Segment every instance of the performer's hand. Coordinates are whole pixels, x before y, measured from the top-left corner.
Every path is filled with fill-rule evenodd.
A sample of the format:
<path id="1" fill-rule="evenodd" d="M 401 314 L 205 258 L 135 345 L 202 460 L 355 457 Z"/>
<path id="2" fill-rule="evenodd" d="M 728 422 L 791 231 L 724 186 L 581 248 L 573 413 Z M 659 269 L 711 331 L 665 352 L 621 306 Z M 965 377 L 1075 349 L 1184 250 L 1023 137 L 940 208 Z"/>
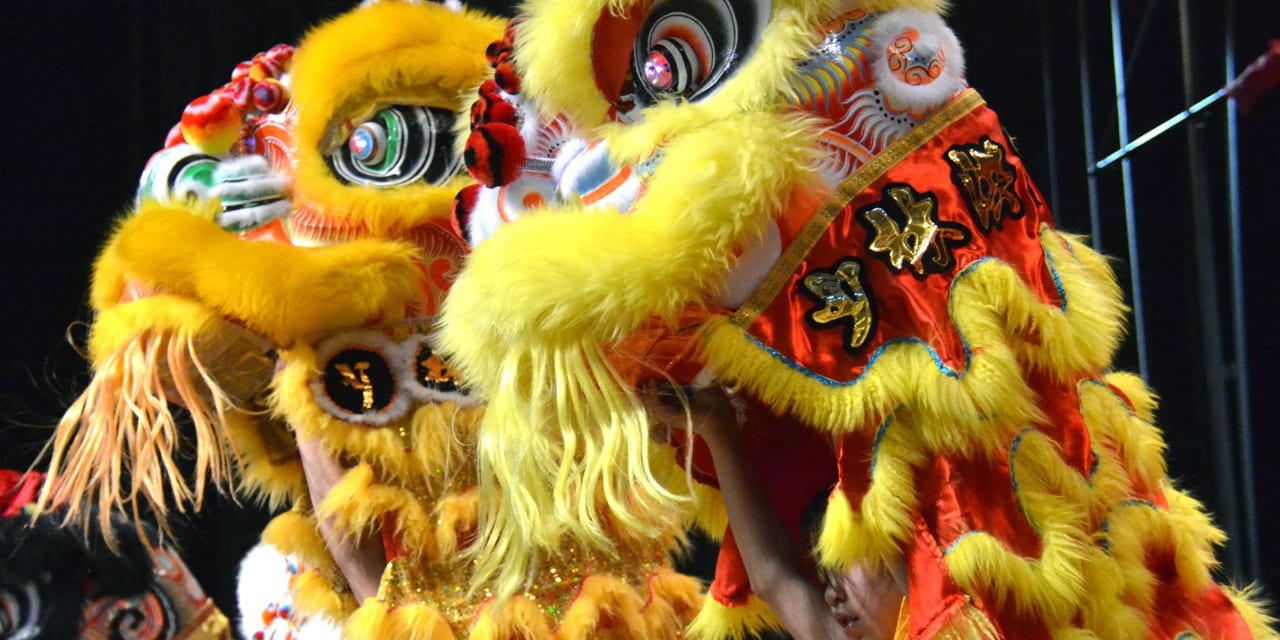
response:
<path id="1" fill-rule="evenodd" d="M 374 534 L 358 539 L 346 532 L 338 531 L 330 519 L 319 521 L 319 530 L 335 562 L 344 575 L 356 599 L 361 602 L 377 594 L 386 560 L 380 536 Z M 318 505 L 346 472 L 340 460 L 328 453 L 318 439 L 300 439 L 297 444 L 313 506 Z"/>
<path id="2" fill-rule="evenodd" d="M 734 407 L 730 395 L 722 388 L 718 386 L 679 389 L 667 383 L 654 383 L 639 389 L 639 395 L 642 403 L 654 422 L 653 436 L 660 441 L 669 441 L 670 430 L 692 427 L 693 431 L 706 439 L 716 439 L 734 433 L 739 426 L 739 411 Z"/>

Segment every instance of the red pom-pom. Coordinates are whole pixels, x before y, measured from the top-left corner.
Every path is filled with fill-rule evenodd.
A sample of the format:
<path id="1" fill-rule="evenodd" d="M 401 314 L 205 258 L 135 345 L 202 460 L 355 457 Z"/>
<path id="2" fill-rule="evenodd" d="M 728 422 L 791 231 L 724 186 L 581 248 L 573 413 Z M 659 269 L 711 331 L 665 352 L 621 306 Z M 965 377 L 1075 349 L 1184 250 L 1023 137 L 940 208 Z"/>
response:
<path id="1" fill-rule="evenodd" d="M 480 192 L 481 186 L 477 184 L 472 184 L 460 190 L 456 195 L 452 204 L 450 221 L 454 231 L 470 245 L 471 241 L 468 228 L 470 218 L 475 208 Z"/>
<path id="2" fill-rule="evenodd" d="M 233 99 L 224 93 L 216 92 L 192 101 L 184 110 L 181 121 L 181 132 L 186 141 L 194 145 L 202 151 L 211 155 L 220 155 L 226 153 L 238 139 L 241 133 L 243 113 L 237 108 Z"/>
<path id="3" fill-rule="evenodd" d="M 277 44 L 267 51 L 265 55 L 267 59 L 274 61 L 282 67 L 285 67 L 291 59 L 294 53 L 294 49 L 291 45 L 285 44 Z"/>
<path id="4" fill-rule="evenodd" d="M 487 115 L 487 122 L 507 124 L 513 126 L 517 126 L 517 111 L 515 106 L 505 101 L 501 101 L 490 105 Z"/>
<path id="5" fill-rule="evenodd" d="M 486 79 L 479 88 L 479 93 L 482 98 L 487 99 L 490 103 L 504 100 L 502 94 L 497 84 L 493 79 Z"/>
<path id="6" fill-rule="evenodd" d="M 255 83 L 250 77 L 246 76 L 227 84 L 219 91 L 229 96 L 233 101 L 236 107 L 242 111 L 246 112 L 252 109 L 253 105 L 253 101 L 252 90 Z"/>
<path id="7" fill-rule="evenodd" d="M 507 60 L 502 62 L 496 67 L 494 75 L 495 81 L 498 87 L 510 94 L 516 94 L 520 93 L 521 85 L 521 78 L 515 68 L 514 60 Z"/>
<path id="8" fill-rule="evenodd" d="M 168 132 L 165 139 L 163 147 L 165 149 L 185 143 L 186 141 L 182 134 L 181 123 L 175 123 Z"/>
<path id="9" fill-rule="evenodd" d="M 516 40 L 518 26 L 520 25 L 521 21 L 519 18 L 510 20 L 504 29 L 503 40 L 509 46 L 514 47 Z"/>
<path id="10" fill-rule="evenodd" d="M 493 41 L 486 48 L 485 54 L 487 64 L 491 67 L 495 67 L 503 58 L 510 57 L 511 51 L 511 47 L 506 43 L 502 41 Z"/>
<path id="11" fill-rule="evenodd" d="M 488 122 L 487 116 L 489 104 L 482 95 L 471 105 L 470 112 L 470 128 L 474 128 L 477 126 Z"/>
<path id="12" fill-rule="evenodd" d="M 254 108 L 265 113 L 275 113 L 284 107 L 288 100 L 287 92 L 282 84 L 274 78 L 269 78 L 255 84 L 252 91 L 252 101 Z"/>
<path id="13" fill-rule="evenodd" d="M 494 187 L 512 182 L 520 175 L 522 167 L 526 159 L 526 149 L 524 141 L 515 127 L 505 123 L 487 123 L 475 128 L 468 139 L 464 153 L 464 158 L 470 174 L 479 182 L 487 186 Z"/>
<path id="14" fill-rule="evenodd" d="M 251 61 L 242 61 L 236 65 L 231 75 L 231 82 L 234 82 L 240 79 L 248 76 L 252 65 Z"/>

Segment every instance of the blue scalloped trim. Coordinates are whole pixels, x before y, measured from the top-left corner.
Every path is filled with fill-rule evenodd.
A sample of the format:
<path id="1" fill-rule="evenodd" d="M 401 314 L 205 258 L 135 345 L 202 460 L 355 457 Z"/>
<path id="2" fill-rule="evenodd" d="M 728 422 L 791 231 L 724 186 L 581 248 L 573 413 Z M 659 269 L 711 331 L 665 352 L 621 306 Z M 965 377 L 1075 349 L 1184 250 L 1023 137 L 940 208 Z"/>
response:
<path id="1" fill-rule="evenodd" d="M 877 432 L 872 444 L 869 475 L 873 480 L 877 465 L 878 455 L 880 446 L 887 431 L 896 416 L 896 411 L 883 421 Z"/>
<path id="2" fill-rule="evenodd" d="M 1044 244 L 1041 240 L 1041 245 L 1045 259 L 1045 263 L 1048 269 L 1061 301 L 1060 307 L 1063 312 L 1066 312 L 1068 308 L 1068 301 L 1064 286 L 1052 255 L 1048 250 L 1044 250 Z M 1074 256 L 1071 243 L 1066 242 L 1067 250 Z"/>
<path id="3" fill-rule="evenodd" d="M 970 275 L 981 265 L 989 261 L 1008 265 L 997 258 L 988 256 L 975 261 L 966 266 L 952 281 L 948 291 L 948 320 L 958 335 L 964 350 L 964 365 L 958 370 L 948 367 L 934 348 L 924 340 L 918 337 L 900 338 L 889 340 L 876 349 L 863 368 L 862 372 L 855 379 L 845 382 L 836 381 L 815 372 L 797 363 L 785 355 L 765 344 L 744 329 L 743 334 L 750 342 L 791 369 L 829 387 L 839 388 L 852 387 L 861 381 L 871 370 L 879 358 L 888 348 L 900 344 L 917 344 L 926 350 L 941 373 L 954 379 L 962 380 L 970 367 L 972 360 L 972 348 L 963 331 L 955 323 L 950 311 L 950 299 L 956 285 L 966 277 Z M 1040 242 L 1047 266 L 1060 297 L 1062 310 L 1067 311 L 1067 295 L 1060 276 L 1050 252 L 1044 249 L 1044 242 L 1042 238 Z M 1070 251 L 1071 245 L 1068 241 L 1067 246 Z"/>
<path id="4" fill-rule="evenodd" d="M 979 530 L 971 530 L 959 536 L 944 550 L 943 555 L 944 557 L 950 555 L 962 541 L 971 536 L 979 534 L 988 535 L 986 532 Z"/>
<path id="5" fill-rule="evenodd" d="M 1009 452 L 1009 466 L 1011 482 L 1014 495 L 1020 511 L 1026 520 L 1032 527 L 1038 535 L 1042 536 L 1043 530 L 1035 521 L 1027 511 L 1024 506 L 1021 498 L 1017 473 L 1016 459 L 1017 453 L 1024 436 L 1028 433 L 1037 432 L 1032 428 L 1025 428 L 1013 439 Z"/>
<path id="6" fill-rule="evenodd" d="M 1108 509 L 1109 514 L 1119 509 L 1137 506 L 1145 506 L 1155 511 L 1159 511 L 1158 507 L 1149 501 L 1135 498 L 1131 498 L 1120 502 Z M 1102 537 L 1100 543 L 1102 550 L 1109 555 L 1110 549 L 1109 537 L 1111 521 L 1111 517 L 1109 515 L 1103 522 L 1101 527 Z"/>

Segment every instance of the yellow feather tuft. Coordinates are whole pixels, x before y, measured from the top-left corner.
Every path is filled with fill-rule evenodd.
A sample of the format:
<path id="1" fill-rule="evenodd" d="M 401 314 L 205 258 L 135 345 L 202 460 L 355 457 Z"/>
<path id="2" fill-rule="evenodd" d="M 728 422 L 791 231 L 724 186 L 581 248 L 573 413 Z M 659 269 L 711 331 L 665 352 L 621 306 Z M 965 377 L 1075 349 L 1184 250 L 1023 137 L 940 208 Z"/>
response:
<path id="1" fill-rule="evenodd" d="M 650 596 L 642 612 L 647 624 L 649 637 L 655 640 L 678 637 L 680 632 L 691 622 L 703 604 L 702 585 L 700 581 L 690 576 L 673 572 L 665 572 L 650 577 L 649 582 Z"/>
<path id="2" fill-rule="evenodd" d="M 696 484 L 694 494 L 696 508 L 693 525 L 715 542 L 721 542 L 729 523 L 728 515 L 721 492 L 717 489 L 706 485 Z"/>
<path id="3" fill-rule="evenodd" d="M 1088 537 L 1090 491 L 1084 480 L 1063 461 L 1054 442 L 1039 432 L 1029 431 L 1021 435 L 1009 462 L 1019 504 L 1028 520 L 1040 532 L 1041 552 L 1037 559 L 1022 558 L 986 532 L 970 532 L 952 544 L 944 556 L 951 575 L 968 593 L 990 593 L 998 607 L 1010 601 L 1022 612 L 1037 611 L 1051 628 L 1067 626 L 1077 613 L 1088 595 L 1082 567 L 1085 563 L 1098 561 L 1102 553 Z"/>
<path id="4" fill-rule="evenodd" d="M 305 477 L 293 437 L 284 424 L 265 412 L 245 413 L 237 411 L 226 414 L 222 426 L 231 442 L 240 451 L 240 482 L 236 488 L 257 501 L 271 511 L 278 511 L 300 499 L 306 492 Z"/>
<path id="5" fill-rule="evenodd" d="M 1257 586 L 1249 586 L 1244 588 L 1224 587 L 1226 593 L 1245 620 L 1252 634 L 1254 640 L 1280 640 L 1280 634 L 1276 630 L 1277 621 L 1270 613 L 1268 604 Z"/>
<path id="6" fill-rule="evenodd" d="M 261 537 L 263 543 L 275 548 L 285 555 L 295 556 L 305 565 L 318 568 L 326 572 L 336 569 L 329 551 L 318 530 L 315 520 L 311 515 L 302 512 L 296 509 L 279 514 L 269 522 Z"/>
<path id="7" fill-rule="evenodd" d="M 461 494 L 443 496 L 435 504 L 435 557 L 445 559 L 453 557 L 459 550 L 459 535 L 472 535 L 477 527 L 478 507 L 478 492 L 473 488 Z"/>
<path id="8" fill-rule="evenodd" d="M 304 616 L 321 615 L 333 620 L 345 620 L 356 608 L 356 603 L 349 593 L 337 593 L 323 575 L 318 570 L 312 569 L 298 574 L 291 579 L 290 584 L 294 609 Z"/>
<path id="9" fill-rule="evenodd" d="M 549 622 L 532 600 L 521 597 L 510 599 L 499 607 L 495 602 L 486 603 L 478 614 L 468 636 L 470 640 L 547 640 L 558 639 Z"/>
<path id="10" fill-rule="evenodd" d="M 753 593 L 745 604 L 731 607 L 723 604 L 711 597 L 705 598 L 702 608 L 686 630 L 685 637 L 691 640 L 743 640 L 749 636 L 758 636 L 770 632 L 785 632 L 783 626 L 768 604 Z"/>
<path id="11" fill-rule="evenodd" d="M 876 13 L 891 11 L 901 9 L 913 9 L 944 14 L 950 9 L 950 2 L 946 0 L 858 0 L 857 6 L 869 12 Z"/>
<path id="12" fill-rule="evenodd" d="M 575 599 L 562 619 L 556 635 L 557 640 L 588 640 L 601 637 L 643 638 L 649 623 L 641 613 L 645 603 L 631 587 L 619 579 L 609 575 L 594 575 L 584 580 Z"/>
<path id="13" fill-rule="evenodd" d="M 347 537 L 362 538 L 378 530 L 383 524 L 389 524 L 412 560 L 419 561 L 429 556 L 436 546 L 431 518 L 420 500 L 409 490 L 377 482 L 372 467 L 363 463 L 349 469 L 316 508 L 319 518 L 332 519 L 336 529 Z"/>

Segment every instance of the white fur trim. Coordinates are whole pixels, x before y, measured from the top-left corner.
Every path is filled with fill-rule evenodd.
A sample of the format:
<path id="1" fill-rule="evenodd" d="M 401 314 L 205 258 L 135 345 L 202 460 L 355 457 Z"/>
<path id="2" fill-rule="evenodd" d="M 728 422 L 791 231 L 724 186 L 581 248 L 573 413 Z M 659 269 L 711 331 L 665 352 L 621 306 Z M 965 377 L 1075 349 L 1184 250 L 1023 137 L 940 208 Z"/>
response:
<path id="1" fill-rule="evenodd" d="M 292 609 L 292 593 L 289 586 L 292 576 L 306 569 L 294 558 L 284 555 L 270 545 L 260 544 L 251 549 L 241 562 L 237 582 L 237 603 L 240 613 L 238 626 L 243 638 L 251 639 L 261 631 L 265 640 L 281 640 L 285 638 L 300 640 L 340 640 L 340 629 L 321 616 L 303 618 L 294 613 L 284 616 L 271 616 L 267 612 L 278 612 L 282 606 Z"/>
<path id="2" fill-rule="evenodd" d="M 963 50 L 954 33 L 938 14 L 918 10 L 902 9 L 883 14 L 873 26 L 869 60 L 873 76 L 877 86 L 894 107 L 923 111 L 933 109 L 943 104 L 967 86 L 964 75 L 965 62 Z M 920 35 L 914 49 L 922 56 L 941 58 L 941 73 L 928 81 L 914 84 L 906 82 L 890 68 L 886 53 L 900 35 L 912 28 Z"/>

